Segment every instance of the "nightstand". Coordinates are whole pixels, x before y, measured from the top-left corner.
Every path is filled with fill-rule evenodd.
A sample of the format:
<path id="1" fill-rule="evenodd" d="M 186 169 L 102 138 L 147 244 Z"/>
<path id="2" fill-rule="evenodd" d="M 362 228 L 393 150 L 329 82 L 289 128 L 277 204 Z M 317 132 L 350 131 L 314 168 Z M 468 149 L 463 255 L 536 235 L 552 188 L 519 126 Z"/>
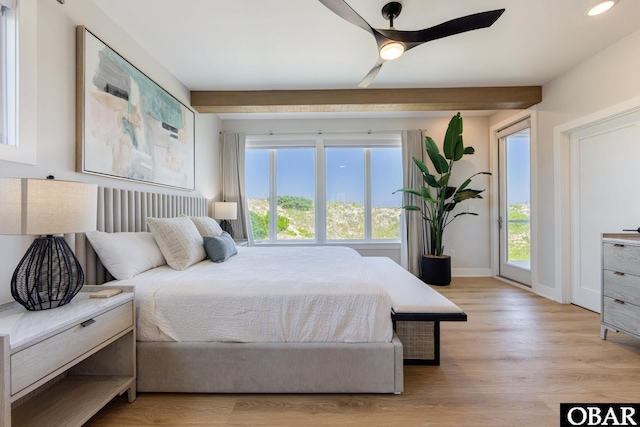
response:
<path id="1" fill-rule="evenodd" d="M 0 305 L 0 361 L 3 366 L 0 383 L 2 390 L 0 394 L 0 427 L 17 426 L 49 426 L 53 425 L 80 426 L 87 421 L 115 396 L 128 392 L 128 399 L 131 403 L 136 397 L 135 351 L 136 347 L 133 289 L 129 287 L 101 286 L 84 286 L 81 292 L 68 304 L 54 309 L 30 312 L 15 302 Z M 123 292 L 109 298 L 89 298 L 91 292 L 110 288 L 120 288 Z"/>

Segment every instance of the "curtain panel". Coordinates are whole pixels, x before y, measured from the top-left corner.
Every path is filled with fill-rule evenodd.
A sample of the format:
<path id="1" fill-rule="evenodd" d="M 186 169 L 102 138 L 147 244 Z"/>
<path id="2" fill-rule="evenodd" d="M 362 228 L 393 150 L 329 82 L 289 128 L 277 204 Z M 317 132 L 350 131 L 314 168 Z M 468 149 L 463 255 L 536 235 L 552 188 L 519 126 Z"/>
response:
<path id="1" fill-rule="evenodd" d="M 16 0 L 0 0 L 0 13 L 5 10 L 7 10 L 14 9 L 16 6 Z"/>
<path id="2" fill-rule="evenodd" d="M 238 210 L 237 215 L 237 220 L 230 220 L 234 233 L 234 238 L 240 240 L 248 239 L 250 234 L 248 209 L 245 188 L 245 145 L 246 137 L 244 133 L 223 132 L 220 137 L 221 155 L 222 201 L 229 202 L 236 202 Z"/>
<path id="3" fill-rule="evenodd" d="M 404 211 L 401 245 L 401 265 L 417 277 L 421 277 L 421 263 L 422 255 L 426 253 L 427 231 L 421 214 L 416 211 Z M 413 156 L 426 163 L 426 150 L 424 146 L 425 130 L 411 130 L 402 132 L 402 156 L 403 178 L 403 188 L 419 188 L 423 183 L 423 176 L 413 160 Z M 403 205 L 421 205 L 421 199 L 415 195 L 403 193 Z"/>

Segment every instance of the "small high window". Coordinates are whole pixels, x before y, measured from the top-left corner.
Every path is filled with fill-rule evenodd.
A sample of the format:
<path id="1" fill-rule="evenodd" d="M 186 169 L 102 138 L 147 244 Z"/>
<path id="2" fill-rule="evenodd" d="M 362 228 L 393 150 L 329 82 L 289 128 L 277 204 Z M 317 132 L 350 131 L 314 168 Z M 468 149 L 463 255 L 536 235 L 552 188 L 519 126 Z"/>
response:
<path id="1" fill-rule="evenodd" d="M 16 77 L 17 53 L 17 43 L 16 20 L 15 2 L 8 0 L 0 0 L 0 144 L 14 146 L 18 145 L 15 131 L 16 117 L 15 113 L 16 109 L 16 91 L 17 81 Z"/>

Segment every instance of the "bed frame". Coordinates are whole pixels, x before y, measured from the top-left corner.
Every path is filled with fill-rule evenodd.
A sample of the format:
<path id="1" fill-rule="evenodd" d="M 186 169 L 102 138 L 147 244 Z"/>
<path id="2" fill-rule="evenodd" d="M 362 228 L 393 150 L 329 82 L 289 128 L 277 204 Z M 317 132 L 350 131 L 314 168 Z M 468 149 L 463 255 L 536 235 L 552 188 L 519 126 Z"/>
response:
<path id="1" fill-rule="evenodd" d="M 403 389 L 403 353 L 401 341 L 395 336 L 389 343 L 266 343 L 137 342 L 137 390 L 143 392 L 245 393 L 401 393 Z M 146 217 L 173 217 L 181 215 L 207 216 L 209 203 L 205 198 L 159 194 L 99 187 L 97 230 L 109 232 L 146 231 Z M 77 255 L 85 270 L 86 284 L 99 285 L 114 280 L 101 263 L 83 233 L 73 237 Z"/>

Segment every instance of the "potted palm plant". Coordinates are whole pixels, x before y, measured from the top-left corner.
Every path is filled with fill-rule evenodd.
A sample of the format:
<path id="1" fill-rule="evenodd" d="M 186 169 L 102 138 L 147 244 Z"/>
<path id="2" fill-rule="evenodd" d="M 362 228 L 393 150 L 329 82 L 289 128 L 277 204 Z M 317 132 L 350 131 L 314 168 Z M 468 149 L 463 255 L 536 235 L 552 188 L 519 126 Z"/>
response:
<path id="1" fill-rule="evenodd" d="M 475 190 L 468 187 L 475 176 L 483 174 L 490 176 L 490 172 L 479 172 L 474 174 L 457 187 L 450 183 L 455 163 L 462 159 L 464 155 L 472 155 L 475 151 L 473 147 L 464 147 L 462 134 L 463 128 L 462 116 L 458 112 L 451 120 L 446 131 L 443 147 L 443 154 L 441 154 L 438 147 L 431 137 L 426 136 L 425 141 L 426 152 L 432 164 L 435 173 L 431 173 L 430 168 L 419 159 L 413 157 L 414 162 L 420 170 L 425 184 L 418 188 L 403 188 L 396 191 L 413 194 L 420 198 L 422 204 L 402 206 L 407 211 L 420 211 L 428 231 L 427 252 L 422 257 L 422 280 L 428 284 L 437 285 L 448 285 L 451 280 L 451 261 L 450 256 L 444 254 L 443 237 L 445 229 L 456 218 L 463 215 L 477 215 L 477 213 L 464 211 L 455 213 L 454 210 L 458 203 L 468 199 L 482 199 L 481 193 L 485 190 Z"/>

